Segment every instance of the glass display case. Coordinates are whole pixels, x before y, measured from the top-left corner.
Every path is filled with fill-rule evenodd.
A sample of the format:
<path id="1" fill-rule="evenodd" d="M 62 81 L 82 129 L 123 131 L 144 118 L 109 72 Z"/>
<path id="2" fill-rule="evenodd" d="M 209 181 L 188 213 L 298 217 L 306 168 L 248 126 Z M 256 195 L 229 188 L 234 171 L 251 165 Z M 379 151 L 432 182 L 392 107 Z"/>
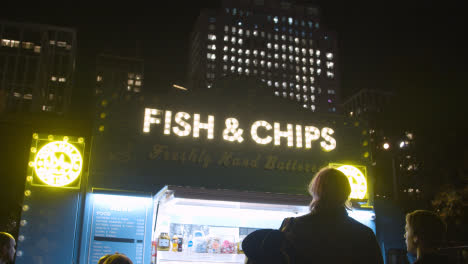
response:
<path id="1" fill-rule="evenodd" d="M 253 231 L 267 228 L 278 229 L 285 217 L 299 216 L 309 212 L 308 204 L 310 197 L 301 196 L 259 193 L 238 192 L 223 190 L 215 191 L 187 189 L 172 187 L 168 187 L 160 192 L 155 199 L 155 221 L 153 225 L 152 246 L 152 263 L 200 263 L 244 263 L 245 258 L 241 245 L 244 238 Z M 352 210 L 350 216 L 374 229 L 373 223 L 374 217 L 373 211 Z"/>

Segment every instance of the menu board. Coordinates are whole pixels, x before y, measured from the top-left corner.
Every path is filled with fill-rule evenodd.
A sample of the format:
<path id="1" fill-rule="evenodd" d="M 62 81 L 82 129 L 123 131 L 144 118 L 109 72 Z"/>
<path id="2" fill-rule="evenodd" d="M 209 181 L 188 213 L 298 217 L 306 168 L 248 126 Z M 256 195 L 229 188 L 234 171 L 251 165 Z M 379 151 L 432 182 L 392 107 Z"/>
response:
<path id="1" fill-rule="evenodd" d="M 144 254 L 145 242 L 149 243 L 145 238 L 145 229 L 148 217 L 149 208 L 151 199 L 147 197 L 140 197 L 117 195 L 93 194 L 93 203 L 92 222 L 88 263 L 92 264 L 96 264 L 101 257 L 107 254 L 121 253 L 126 255 L 132 260 L 134 264 L 144 264 Z"/>

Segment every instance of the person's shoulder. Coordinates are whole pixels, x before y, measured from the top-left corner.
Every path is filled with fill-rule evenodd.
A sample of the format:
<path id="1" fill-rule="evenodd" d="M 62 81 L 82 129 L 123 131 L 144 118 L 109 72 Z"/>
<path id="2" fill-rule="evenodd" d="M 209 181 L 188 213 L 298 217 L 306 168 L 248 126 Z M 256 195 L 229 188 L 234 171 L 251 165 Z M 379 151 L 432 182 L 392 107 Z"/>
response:
<path id="1" fill-rule="evenodd" d="M 351 227 L 351 229 L 358 232 L 365 233 L 369 235 L 373 235 L 374 234 L 372 229 L 349 216 L 346 217 L 347 221 Z"/>

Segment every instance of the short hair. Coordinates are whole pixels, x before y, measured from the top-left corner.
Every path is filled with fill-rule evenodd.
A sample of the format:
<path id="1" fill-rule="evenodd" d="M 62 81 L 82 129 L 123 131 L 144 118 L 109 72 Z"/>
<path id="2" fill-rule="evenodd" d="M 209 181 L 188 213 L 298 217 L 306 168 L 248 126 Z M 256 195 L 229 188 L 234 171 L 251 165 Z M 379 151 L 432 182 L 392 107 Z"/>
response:
<path id="1" fill-rule="evenodd" d="M 418 237 L 424 247 L 430 247 L 428 248 L 438 247 L 442 246 L 445 238 L 446 229 L 446 225 L 439 216 L 434 213 L 430 211 L 424 210 L 416 210 L 406 215 L 406 221 L 408 225 L 412 230 L 414 235 Z"/>
<path id="2" fill-rule="evenodd" d="M 10 241 L 13 240 L 14 240 L 14 238 L 11 234 L 4 232 L 0 232 L 0 249 L 6 246 L 10 247 Z"/>
<path id="3" fill-rule="evenodd" d="M 334 207 L 341 207 L 341 206 L 349 208 L 348 202 L 351 191 L 351 187 L 348 179 L 346 175 L 342 172 L 336 169 L 332 168 L 325 167 L 318 171 L 314 177 L 311 181 L 309 185 L 308 190 L 312 197 L 312 200 L 309 206 L 311 211 L 314 211 L 321 207 L 333 208 Z"/>
<path id="4" fill-rule="evenodd" d="M 97 264 L 104 264 L 107 259 L 111 256 L 111 254 L 107 254 L 103 256 L 99 259 Z"/>
<path id="5" fill-rule="evenodd" d="M 133 264 L 133 262 L 126 256 L 122 254 L 114 254 L 110 256 L 109 256 L 104 263 L 105 264 Z"/>

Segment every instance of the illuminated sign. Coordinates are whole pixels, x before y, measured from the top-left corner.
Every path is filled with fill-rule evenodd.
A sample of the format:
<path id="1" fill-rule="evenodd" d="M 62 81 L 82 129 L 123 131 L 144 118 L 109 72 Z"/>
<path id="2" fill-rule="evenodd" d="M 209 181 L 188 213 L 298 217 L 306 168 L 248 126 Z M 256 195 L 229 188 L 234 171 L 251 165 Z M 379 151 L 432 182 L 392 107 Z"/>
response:
<path id="1" fill-rule="evenodd" d="M 85 146 L 84 137 L 63 136 L 42 134 L 34 133 L 30 151 L 29 164 L 26 181 L 34 186 L 43 186 L 69 188 L 80 188 L 80 177 L 83 172 L 83 154 Z"/>
<path id="2" fill-rule="evenodd" d="M 71 144 L 65 141 L 56 141 L 44 145 L 37 153 L 34 163 L 34 169 L 38 177 L 45 183 L 52 186 L 64 186 L 70 184 L 78 178 L 81 172 L 83 163 L 81 153 Z"/>
<path id="3" fill-rule="evenodd" d="M 364 174 L 361 170 L 356 167 L 351 165 L 331 164 L 330 165 L 330 166 L 337 169 L 341 171 L 347 176 L 351 186 L 351 191 L 350 198 L 355 199 L 364 199 L 366 195 L 367 191 L 367 183 L 366 178 Z"/>
<path id="4" fill-rule="evenodd" d="M 285 125 L 277 122 L 272 123 L 262 120 L 252 122 L 249 129 L 251 139 L 261 145 L 267 145 L 272 143 L 276 146 L 280 146 L 282 137 L 287 139 L 287 147 L 291 147 L 311 149 L 314 141 L 318 141 L 322 150 L 328 152 L 335 149 L 337 142 L 332 136 L 334 132 L 333 128 L 325 127 L 320 129 L 314 126 L 307 126 L 288 124 Z M 163 123 L 163 135 L 169 135 L 174 134 L 181 137 L 186 137 L 192 135 L 193 138 L 200 138 L 200 130 L 205 130 L 207 139 L 215 139 L 214 129 L 215 125 L 215 119 L 213 115 L 209 115 L 202 120 L 200 114 L 195 113 L 191 115 L 185 112 L 178 112 L 173 115 L 173 111 L 148 108 L 146 108 L 144 115 L 143 133 L 149 133 L 153 124 L 158 125 Z M 240 127 L 240 123 L 236 118 L 230 117 L 225 119 L 222 137 L 226 142 L 243 143 L 245 138 L 244 129 Z M 189 120 L 193 117 L 193 121 Z"/>

